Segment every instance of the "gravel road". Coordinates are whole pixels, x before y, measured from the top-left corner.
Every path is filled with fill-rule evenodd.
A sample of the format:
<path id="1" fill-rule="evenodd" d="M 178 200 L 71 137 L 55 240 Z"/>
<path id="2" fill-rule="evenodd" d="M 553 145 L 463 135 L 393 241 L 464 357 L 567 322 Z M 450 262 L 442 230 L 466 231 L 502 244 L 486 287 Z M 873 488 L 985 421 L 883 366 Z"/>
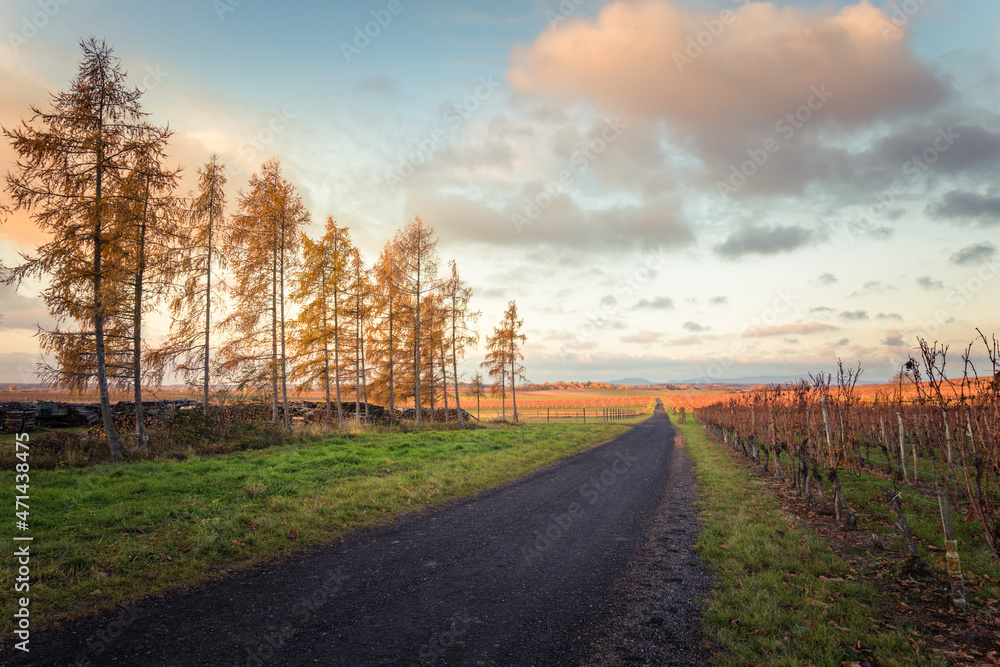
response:
<path id="1" fill-rule="evenodd" d="M 674 443 L 674 430 L 661 410 L 621 437 L 468 500 L 401 520 L 396 524 L 354 531 L 333 543 L 193 589 L 146 600 L 113 613 L 72 623 L 58 630 L 32 632 L 30 656 L 12 657 L 7 644 L 1 657 L 18 665 L 351 665 L 477 665 L 700 664 L 709 648 L 698 632 L 698 599 L 708 591 L 709 579 L 691 549 L 698 529 L 689 503 L 695 493 L 687 459 Z"/>

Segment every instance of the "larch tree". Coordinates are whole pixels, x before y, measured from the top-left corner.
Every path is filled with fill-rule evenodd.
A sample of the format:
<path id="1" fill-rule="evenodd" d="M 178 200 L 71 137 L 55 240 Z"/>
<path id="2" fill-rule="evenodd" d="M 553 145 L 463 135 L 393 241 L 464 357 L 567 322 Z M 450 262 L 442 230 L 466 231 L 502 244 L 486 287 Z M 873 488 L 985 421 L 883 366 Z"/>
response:
<path id="1" fill-rule="evenodd" d="M 506 419 L 505 407 L 506 391 L 505 382 L 510 382 L 514 422 L 518 421 L 516 402 L 516 384 L 519 379 L 524 380 L 524 367 L 518 363 L 524 357 L 521 348 L 526 339 L 523 330 L 523 320 L 518 317 L 516 302 L 510 301 L 502 319 L 491 335 L 487 337 L 486 343 L 488 352 L 482 366 L 489 369 L 489 375 L 500 385 L 503 407 L 503 418 Z"/>
<path id="2" fill-rule="evenodd" d="M 477 409 L 476 419 L 480 420 L 480 401 L 483 396 L 485 396 L 485 385 L 481 373 L 477 371 L 471 380 L 470 383 L 468 394 L 476 399 Z"/>
<path id="3" fill-rule="evenodd" d="M 414 399 L 417 427 L 422 424 L 422 402 L 421 397 L 422 367 L 422 357 L 421 353 L 422 335 L 421 329 L 423 317 L 421 310 L 425 298 L 437 289 L 439 261 L 437 249 L 438 240 L 432 227 L 423 222 L 421 217 L 417 216 L 396 233 L 396 244 L 399 250 L 398 257 L 398 287 L 405 296 L 412 309 L 411 320 L 414 328 L 412 340 L 413 377 Z"/>
<path id="4" fill-rule="evenodd" d="M 442 291 L 444 302 L 447 332 L 449 347 L 448 354 L 452 366 L 455 391 L 455 402 L 460 425 L 464 430 L 465 424 L 460 402 L 459 391 L 460 376 L 458 370 L 458 363 L 469 347 L 478 344 L 480 334 L 473 327 L 481 315 L 481 311 L 471 311 L 469 305 L 472 295 L 472 289 L 460 278 L 455 260 L 450 260 L 448 277 L 443 284 Z"/>
<path id="5" fill-rule="evenodd" d="M 302 236 L 303 254 L 302 267 L 293 281 L 290 297 L 293 302 L 302 305 L 299 315 L 292 323 L 293 338 L 292 379 L 300 383 L 300 388 L 309 389 L 318 383 L 324 390 L 327 425 L 332 424 L 332 394 L 335 390 L 339 426 L 343 429 L 343 409 L 341 401 L 341 379 L 340 356 L 344 302 L 350 286 L 349 261 L 353 251 L 348 228 L 340 226 L 329 216 L 324 236 L 316 241 Z"/>
<path id="6" fill-rule="evenodd" d="M 52 95 L 50 112 L 32 107 L 32 119 L 13 129 L 3 129 L 17 156 L 16 168 L 6 176 L 6 188 L 17 210 L 26 210 L 46 236 L 46 241 L 3 277 L 6 282 L 18 283 L 27 277 L 49 277 L 49 282 L 41 295 L 57 324 L 54 329 L 39 331 L 41 350 L 56 358 L 56 366 L 43 366 L 41 375 L 51 383 L 81 392 L 96 382 L 109 449 L 114 461 L 124 459 L 110 406 L 107 333 L 114 313 L 122 312 L 128 268 L 107 259 L 127 257 L 127 237 L 119 214 L 126 185 L 142 155 L 167 138 L 169 132 L 150 126 L 140 105 L 141 89 L 129 88 L 119 60 L 105 42 L 90 38 L 79 43 L 84 54 L 69 90 Z M 126 354 L 127 332 L 119 331 L 117 353 Z"/>
<path id="7" fill-rule="evenodd" d="M 233 218 L 224 246 L 233 274 L 230 290 L 234 310 L 222 324 L 233 335 L 221 351 L 222 367 L 243 386 L 263 387 L 270 383 L 273 421 L 283 420 L 286 428 L 291 428 L 287 393 L 285 290 L 288 277 L 296 264 L 300 240 L 299 228 L 309 223 L 310 218 L 295 187 L 282 176 L 279 160 L 271 159 L 262 164 L 260 172 L 251 176 L 248 190 L 238 194 L 239 213 Z"/>
<path id="8" fill-rule="evenodd" d="M 370 282 L 368 273 L 364 266 L 363 259 L 358 248 L 352 248 L 348 256 L 348 289 L 345 315 L 350 319 L 351 345 L 347 362 L 354 377 L 355 399 L 355 422 L 361 422 L 361 406 L 364 402 L 367 419 L 367 390 L 366 386 L 367 374 L 365 364 L 365 325 L 369 318 Z"/>
<path id="9" fill-rule="evenodd" d="M 212 339 L 213 317 L 223 306 L 221 295 L 221 282 L 215 272 L 226 269 L 226 256 L 221 251 L 221 241 L 226 223 L 225 167 L 215 154 L 198 172 L 199 177 L 197 194 L 192 196 L 190 208 L 182 219 L 184 228 L 177 249 L 177 266 L 181 277 L 169 306 L 171 326 L 166 342 L 153 354 L 153 364 L 159 373 L 164 373 L 168 365 L 172 365 L 176 372 L 188 382 L 196 382 L 201 385 L 205 410 L 210 404 L 210 384 L 214 369 L 212 362 Z"/>
<path id="10" fill-rule="evenodd" d="M 371 362 L 372 376 L 370 388 L 375 399 L 387 403 L 391 420 L 396 418 L 396 400 L 404 383 L 407 351 L 410 347 L 406 340 L 409 327 L 405 326 L 408 303 L 404 301 L 398 265 L 398 247 L 395 239 L 390 239 L 385 245 L 371 271 L 372 293 L 370 319 L 366 332 L 368 353 Z"/>
<path id="11" fill-rule="evenodd" d="M 180 169 L 168 170 L 163 167 L 164 151 L 170 132 L 153 129 L 148 132 L 146 147 L 136 156 L 132 172 L 124 182 L 117 212 L 124 239 L 120 246 L 126 253 L 121 257 L 108 257 L 126 269 L 127 276 L 123 291 L 129 296 L 125 305 L 129 310 L 120 314 L 126 329 L 131 331 L 131 361 L 129 369 L 123 375 L 131 380 L 134 398 L 134 410 L 137 445 L 144 450 L 146 446 L 145 421 L 142 397 L 143 384 L 154 375 L 146 371 L 146 362 L 152 355 L 143 346 L 143 316 L 161 301 L 174 284 L 178 267 L 174 253 L 180 232 L 177 222 L 177 203 L 174 194 Z"/>
<path id="12" fill-rule="evenodd" d="M 421 394 L 430 403 L 430 416 L 432 423 L 436 418 L 436 410 L 439 387 L 446 387 L 448 377 L 447 368 L 444 361 L 445 339 L 444 312 L 440 290 L 436 289 L 427 296 L 421 308 L 420 334 L 422 338 L 420 342 L 422 375 Z"/>

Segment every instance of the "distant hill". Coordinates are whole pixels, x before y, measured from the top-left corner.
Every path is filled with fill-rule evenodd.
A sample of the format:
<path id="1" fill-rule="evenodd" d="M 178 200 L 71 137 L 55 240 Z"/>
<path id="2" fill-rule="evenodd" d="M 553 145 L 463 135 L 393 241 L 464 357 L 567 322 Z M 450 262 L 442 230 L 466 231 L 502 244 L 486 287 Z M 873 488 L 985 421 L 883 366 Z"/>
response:
<path id="1" fill-rule="evenodd" d="M 724 379 L 703 377 L 685 380 L 681 380 L 671 381 L 671 384 L 719 384 L 746 385 L 794 383 L 803 379 L 808 380 L 808 372 L 801 375 L 772 376 L 768 375 L 750 376 Z M 866 381 L 862 380 L 858 382 L 859 385 L 872 384 L 880 384 L 876 381 Z"/>
<path id="2" fill-rule="evenodd" d="M 628 385 L 649 385 L 654 383 L 646 379 L 640 378 L 624 378 L 626 379 L 607 381 L 607 383 L 617 386 Z"/>

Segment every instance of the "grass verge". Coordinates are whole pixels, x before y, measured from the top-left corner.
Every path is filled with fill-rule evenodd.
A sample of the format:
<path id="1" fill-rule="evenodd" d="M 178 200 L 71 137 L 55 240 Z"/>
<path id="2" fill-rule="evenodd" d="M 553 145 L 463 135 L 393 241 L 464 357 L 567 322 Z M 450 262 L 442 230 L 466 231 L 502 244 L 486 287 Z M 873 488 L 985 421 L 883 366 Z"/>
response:
<path id="1" fill-rule="evenodd" d="M 353 528 L 385 521 L 406 513 L 474 494 L 627 432 L 642 417 L 619 423 L 501 425 L 464 431 L 415 431 L 407 433 L 355 432 L 310 442 L 208 458 L 194 455 L 183 461 L 145 461 L 122 465 L 31 471 L 30 510 L 31 564 L 30 600 L 34 628 L 188 584 L 202 582 L 310 545 L 327 542 Z M 0 635 L 12 632 L 13 594 L 3 599 Z M 0 472 L 4 497 L 12 507 L 15 493 L 14 470 Z M 12 591 L 16 567 L 0 567 L 0 587 Z"/>
<path id="2" fill-rule="evenodd" d="M 692 417 L 679 427 L 695 466 L 700 488 L 699 512 L 703 527 L 697 549 L 716 577 L 716 586 L 705 610 L 706 633 L 719 645 L 718 665 L 815 665 L 820 667 L 867 662 L 882 665 L 943 664 L 921 653 L 913 642 L 912 628 L 887 629 L 876 624 L 881 592 L 864 581 L 813 532 L 795 524 L 796 520 L 784 513 L 779 502 L 758 480 L 709 437 Z"/>

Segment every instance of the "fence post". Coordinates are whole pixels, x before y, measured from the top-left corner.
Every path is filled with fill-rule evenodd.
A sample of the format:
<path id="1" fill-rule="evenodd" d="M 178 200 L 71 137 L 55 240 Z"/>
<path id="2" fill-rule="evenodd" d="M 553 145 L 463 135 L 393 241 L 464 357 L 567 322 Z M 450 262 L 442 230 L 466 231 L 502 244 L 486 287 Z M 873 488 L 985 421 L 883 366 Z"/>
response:
<path id="1" fill-rule="evenodd" d="M 938 490 L 937 494 L 945 539 L 947 569 L 951 581 L 953 606 L 958 610 L 964 610 L 966 605 L 963 576 L 961 570 L 960 561 L 952 524 L 946 491 Z"/>
<path id="2" fill-rule="evenodd" d="M 904 481 L 909 482 L 907 467 L 907 463 L 904 440 L 905 434 L 905 428 L 901 414 L 897 411 L 897 417 L 899 432 L 899 451 L 900 467 Z"/>
<path id="3" fill-rule="evenodd" d="M 584 406 L 583 411 L 583 423 L 586 423 L 586 409 Z"/>

